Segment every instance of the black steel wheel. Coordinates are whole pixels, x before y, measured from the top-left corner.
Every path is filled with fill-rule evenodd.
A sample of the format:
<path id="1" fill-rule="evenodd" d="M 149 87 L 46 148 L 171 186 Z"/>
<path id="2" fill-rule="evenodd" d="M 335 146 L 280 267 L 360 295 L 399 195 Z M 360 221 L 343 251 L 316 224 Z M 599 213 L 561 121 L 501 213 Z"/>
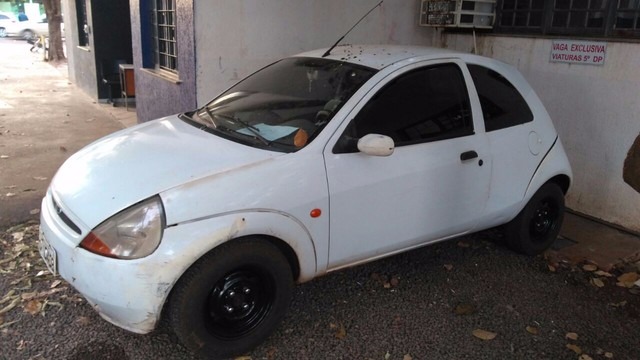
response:
<path id="1" fill-rule="evenodd" d="M 534 255 L 542 253 L 551 246 L 556 239 L 563 221 L 565 208 L 564 201 L 564 195 L 559 186 L 553 183 L 547 183 L 540 188 L 530 200 L 522 211 L 510 222 L 505 226 L 507 243 L 512 250 L 529 255 Z"/>
<path id="2" fill-rule="evenodd" d="M 246 238 L 232 241 L 213 250 L 195 263 L 181 278 L 172 291 L 167 306 L 168 320 L 177 336 L 184 345 L 198 355 L 208 358 L 225 358 L 244 353 L 256 346 L 269 336 L 284 316 L 291 300 L 293 285 L 293 278 L 291 268 L 287 260 L 276 246 L 259 238 Z"/>

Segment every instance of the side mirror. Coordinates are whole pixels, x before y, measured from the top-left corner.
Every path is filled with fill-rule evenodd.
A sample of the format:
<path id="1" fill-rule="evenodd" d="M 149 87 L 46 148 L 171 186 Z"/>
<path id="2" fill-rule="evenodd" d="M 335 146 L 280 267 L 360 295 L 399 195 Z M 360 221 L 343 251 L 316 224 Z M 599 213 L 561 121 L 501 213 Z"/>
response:
<path id="1" fill-rule="evenodd" d="M 359 151 L 365 154 L 373 156 L 389 156 L 393 154 L 395 146 L 393 139 L 387 136 L 378 134 L 368 134 L 358 140 L 357 147 Z"/>

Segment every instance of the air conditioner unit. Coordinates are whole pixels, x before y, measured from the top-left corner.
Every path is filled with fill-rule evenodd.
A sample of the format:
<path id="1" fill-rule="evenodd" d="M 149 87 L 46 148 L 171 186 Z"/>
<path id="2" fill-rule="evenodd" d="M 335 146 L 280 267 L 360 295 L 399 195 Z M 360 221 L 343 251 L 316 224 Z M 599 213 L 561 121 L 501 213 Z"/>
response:
<path id="1" fill-rule="evenodd" d="M 495 21 L 495 14 L 496 0 L 421 0 L 420 26 L 433 27 L 466 28 L 492 29 Z"/>

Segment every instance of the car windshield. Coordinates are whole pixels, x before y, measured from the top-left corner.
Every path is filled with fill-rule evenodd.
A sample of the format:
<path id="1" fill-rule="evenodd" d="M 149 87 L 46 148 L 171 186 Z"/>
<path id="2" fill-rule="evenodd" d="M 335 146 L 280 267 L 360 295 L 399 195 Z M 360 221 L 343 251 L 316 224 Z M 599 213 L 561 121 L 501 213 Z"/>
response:
<path id="1" fill-rule="evenodd" d="M 333 60 L 313 58 L 288 58 L 277 62 L 255 73 L 234 86 L 200 109 L 186 115 L 212 132 L 252 146 L 267 148 L 278 151 L 290 152 L 298 150 L 310 143 L 341 107 L 377 70 Z"/>

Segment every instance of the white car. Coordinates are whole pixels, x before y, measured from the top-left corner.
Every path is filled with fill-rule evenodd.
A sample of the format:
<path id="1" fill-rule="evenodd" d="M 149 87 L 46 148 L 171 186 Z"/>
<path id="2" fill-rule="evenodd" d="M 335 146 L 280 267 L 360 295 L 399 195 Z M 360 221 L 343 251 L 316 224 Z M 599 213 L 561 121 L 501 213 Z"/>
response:
<path id="1" fill-rule="evenodd" d="M 561 143 L 543 104 L 522 76 L 513 67 L 488 58 L 432 48 L 387 46 L 338 46 L 327 55 L 323 49 L 280 60 L 251 75 L 199 109 L 134 126 L 94 142 L 68 159 L 57 172 L 41 205 L 41 253 L 52 272 L 58 273 L 84 295 L 105 320 L 138 334 L 153 331 L 164 313 L 180 340 L 196 353 L 219 358 L 244 352 L 262 342 L 283 318 L 291 298 L 293 284 L 308 281 L 320 275 L 479 230 L 505 225 L 508 246 L 525 254 L 539 254 L 550 246 L 557 235 L 563 218 L 564 196 L 571 182 L 571 169 Z"/>
<path id="2" fill-rule="evenodd" d="M 19 21 L 12 13 L 0 13 L 0 37 L 15 36 L 28 40 L 33 38 L 38 35 L 49 36 L 48 22 L 45 16 L 40 21 L 32 21 L 28 20 L 24 21 Z"/>

